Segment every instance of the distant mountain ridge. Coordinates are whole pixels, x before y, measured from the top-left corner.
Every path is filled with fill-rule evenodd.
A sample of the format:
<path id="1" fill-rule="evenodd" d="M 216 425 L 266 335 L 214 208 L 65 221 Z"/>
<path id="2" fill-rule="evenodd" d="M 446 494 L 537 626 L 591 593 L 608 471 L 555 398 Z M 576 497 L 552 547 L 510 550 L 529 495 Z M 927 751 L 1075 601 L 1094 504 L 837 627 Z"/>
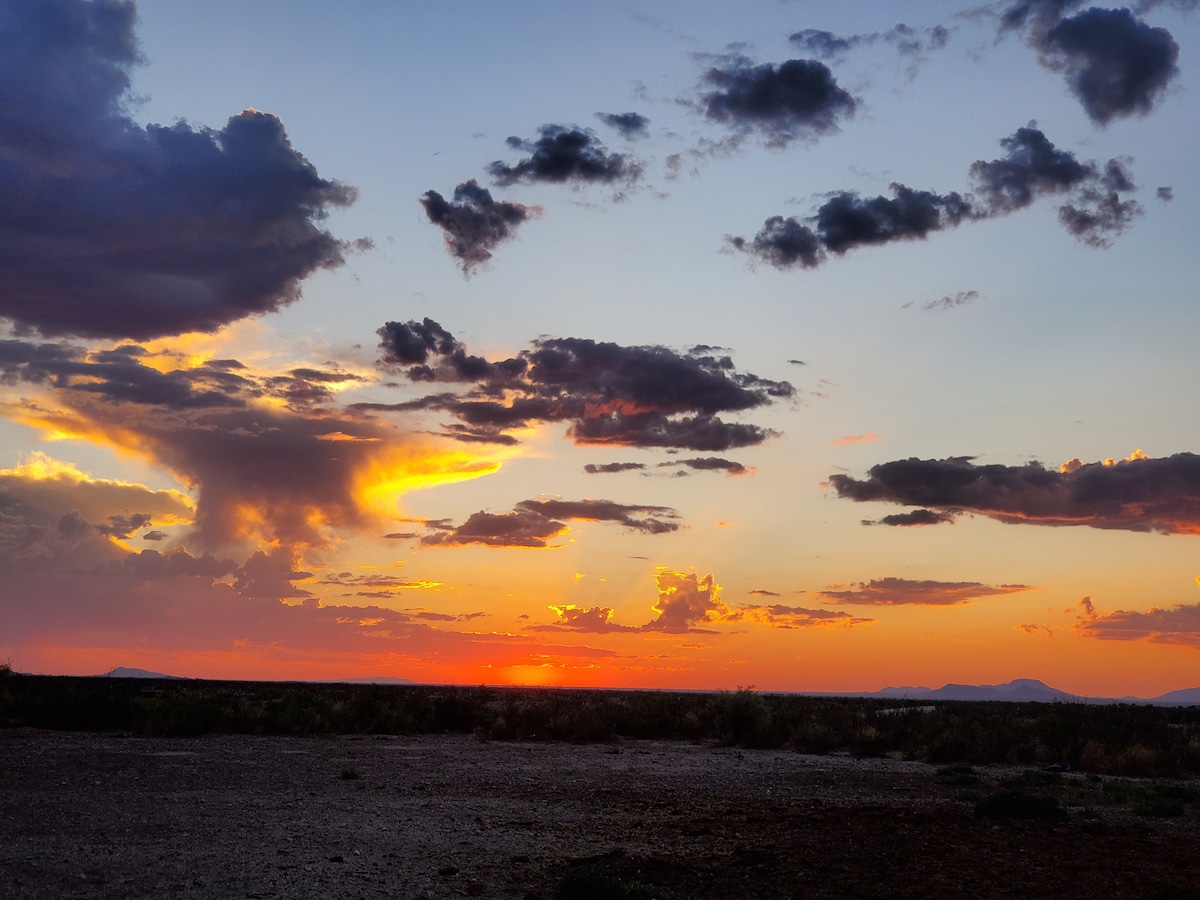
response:
<path id="1" fill-rule="evenodd" d="M 181 676 L 170 675 L 146 670 L 139 668 L 118 666 L 97 677 L 121 678 L 150 679 L 187 680 Z"/>
<path id="2" fill-rule="evenodd" d="M 155 672 L 133 667 L 118 666 L 96 677 L 146 679 L 192 680 L 186 677 Z M 400 685 L 413 685 L 417 682 L 392 676 L 374 676 L 376 677 L 336 679 L 331 681 L 311 682 L 312 683 L 322 683 Z"/>
<path id="3" fill-rule="evenodd" d="M 1015 679 L 1007 683 L 991 685 L 967 685 L 951 683 L 936 689 L 920 686 L 887 687 L 879 691 L 857 693 L 852 696 L 873 697 L 892 699 L 1030 702 L 1063 702 L 1097 704 L 1138 703 L 1158 705 L 1200 705 L 1200 687 L 1173 691 L 1154 698 L 1141 698 L 1130 696 L 1112 698 L 1075 695 L 1052 687 L 1037 679 Z"/>
<path id="4" fill-rule="evenodd" d="M 799 692 L 814 695 L 933 701 L 955 701 L 1054 702 L 1100 704 L 1131 703 L 1180 706 L 1200 705 L 1200 687 L 1175 690 L 1153 698 L 1146 699 L 1129 696 L 1114 698 L 1093 697 L 1071 694 L 1052 687 L 1037 679 L 1015 679 L 1006 683 L 990 685 L 971 685 L 951 683 L 935 689 L 923 686 L 890 686 L 874 692 Z M 118 666 L 99 677 L 187 680 L 181 676 L 153 672 L 138 668 Z M 421 683 L 393 676 L 361 677 L 311 683 L 342 684 L 413 685 Z"/>

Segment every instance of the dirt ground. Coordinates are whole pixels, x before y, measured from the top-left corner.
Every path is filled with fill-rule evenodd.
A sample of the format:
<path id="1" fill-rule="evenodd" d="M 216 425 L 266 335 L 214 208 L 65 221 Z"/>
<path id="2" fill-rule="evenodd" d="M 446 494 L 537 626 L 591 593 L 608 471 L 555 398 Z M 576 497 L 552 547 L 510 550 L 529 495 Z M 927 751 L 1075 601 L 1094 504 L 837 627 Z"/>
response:
<path id="1" fill-rule="evenodd" d="M 0 898 L 23 898 L 554 898 L 565 877 L 585 866 L 594 885 L 648 886 L 639 896 L 675 898 L 910 897 L 1200 897 L 1200 815 L 1190 806 L 1181 817 L 1145 817 L 1119 807 L 1069 807 L 1065 820 L 977 819 L 971 793 L 926 764 L 656 742 L 591 745 L 483 742 L 468 736 L 279 738 L 224 735 L 165 739 L 13 729 L 0 732 Z"/>

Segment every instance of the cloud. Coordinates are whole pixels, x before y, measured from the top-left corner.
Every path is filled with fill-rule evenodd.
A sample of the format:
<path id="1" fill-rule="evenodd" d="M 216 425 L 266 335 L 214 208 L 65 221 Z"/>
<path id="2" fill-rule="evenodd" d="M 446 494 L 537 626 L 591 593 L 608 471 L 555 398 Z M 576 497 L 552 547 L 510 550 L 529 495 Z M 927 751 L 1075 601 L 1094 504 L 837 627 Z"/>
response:
<path id="1" fill-rule="evenodd" d="M 475 544 L 497 547 L 547 548 L 551 540 L 566 533 L 569 521 L 615 522 L 628 529 L 648 534 L 661 534 L 678 530 L 677 511 L 666 507 L 626 505 L 607 500 L 589 500 L 575 501 L 549 500 L 528 500 L 517 503 L 511 512 L 497 514 L 482 511 L 472 514 L 462 525 L 437 524 L 434 531 L 423 536 L 420 542 L 426 546 L 445 546 Z"/>
<path id="2" fill-rule="evenodd" d="M 729 235 L 725 242 L 735 250 L 779 269 L 819 267 L 831 252 L 840 256 L 857 247 L 926 239 L 932 233 L 956 227 L 964 222 L 1001 217 L 1028 206 L 1043 196 L 1066 195 L 1059 209 L 1060 224 L 1077 239 L 1092 246 L 1105 247 L 1143 211 L 1135 200 L 1122 200 L 1120 195 L 1136 188 L 1124 161 L 1112 158 L 1102 167 L 1093 161 L 1081 162 L 1070 152 L 1059 149 L 1031 124 L 1000 141 L 1006 155 L 998 160 L 973 162 L 969 171 L 973 193 L 917 191 L 897 182 L 891 185 L 891 197 L 864 198 L 849 190 L 835 193 L 803 222 L 793 217 L 770 216 L 753 240 Z"/>
<path id="3" fill-rule="evenodd" d="M 540 137 L 535 142 L 509 136 L 506 143 L 514 149 L 532 154 L 511 166 L 499 161 L 489 164 L 488 171 L 500 186 L 509 186 L 516 183 L 593 183 L 610 184 L 617 181 L 632 183 L 640 177 L 642 167 L 627 156 L 609 151 L 590 130 L 547 123 L 539 128 Z"/>
<path id="4" fill-rule="evenodd" d="M 583 608 L 570 603 L 559 606 L 553 605 L 549 607 L 559 619 L 554 623 L 528 626 L 527 631 L 553 631 L 566 630 L 587 633 L 601 634 L 612 633 L 633 633 L 640 632 L 641 628 L 616 624 L 611 621 L 614 612 L 612 608 L 599 606 Z"/>
<path id="5" fill-rule="evenodd" d="M 920 307 L 924 311 L 934 311 L 954 309 L 973 303 L 980 295 L 978 290 L 958 291 L 955 295 L 946 295 L 936 300 L 929 300 Z"/>
<path id="6" fill-rule="evenodd" d="M 194 536 L 205 548 L 258 539 L 312 547 L 326 543 L 331 529 L 376 529 L 382 516 L 395 511 L 396 498 L 411 487 L 493 472 L 499 463 L 406 432 L 361 413 L 348 414 L 320 392 L 294 397 L 295 386 L 328 379 L 331 384 L 344 376 L 332 371 L 292 367 L 283 377 L 254 370 L 234 360 L 210 360 L 197 366 L 129 344 L 110 351 L 88 351 L 66 345 L 30 344 L 0 341 L 0 374 L 30 384 L 30 397 L 2 405 L 6 416 L 52 435 L 66 435 L 151 460 L 195 491 Z M 149 513 L 156 525 L 168 524 L 153 507 L 116 508 L 99 517 L 75 502 L 89 522 L 102 522 L 111 514 Z"/>
<path id="7" fill-rule="evenodd" d="M 1082 3 L 1059 0 L 1027 0 L 1009 7 L 1002 18 L 1002 28 L 1020 30 L 1028 44 L 1037 51 L 1040 63 L 1049 70 L 1061 73 L 1091 120 L 1102 127 L 1117 118 L 1146 115 L 1152 111 L 1178 73 L 1179 46 L 1167 29 L 1150 26 L 1128 9 L 1090 8 L 1067 18 L 1062 14 Z"/>
<path id="8" fill-rule="evenodd" d="M 860 583 L 847 590 L 828 590 L 819 592 L 818 596 L 825 602 L 840 604 L 887 606 L 903 605 L 944 606 L 965 604 L 979 598 L 1027 591 L 1031 589 L 1028 585 L 1012 584 L 991 586 L 975 582 L 942 582 L 927 580 L 918 581 L 892 577 L 884 577 L 865 583 Z"/>
<path id="9" fill-rule="evenodd" d="M 589 474 L 618 473 L 618 472 L 642 470 L 646 469 L 646 464 L 642 463 L 626 462 L 616 462 L 618 463 L 600 464 L 585 464 L 584 471 Z"/>
<path id="10" fill-rule="evenodd" d="M 1169 608 L 1152 607 L 1146 612 L 1120 610 L 1106 614 L 1098 614 L 1089 602 L 1074 627 L 1077 632 L 1087 637 L 1105 640 L 1135 641 L 1142 640 L 1160 644 L 1172 644 L 1189 646 L 1200 649 L 1200 604 L 1182 604 Z"/>
<path id="11" fill-rule="evenodd" d="M 658 614 L 657 618 L 643 626 L 643 631 L 658 631 L 673 634 L 698 633 L 712 633 L 710 629 L 699 627 L 711 623 L 720 622 L 731 614 L 720 596 L 720 586 L 715 583 L 712 573 L 700 578 L 694 573 L 687 574 L 662 570 L 656 576 L 658 599 L 652 610 Z"/>
<path id="12" fill-rule="evenodd" d="M 124 344 L 111 349 L 92 350 L 64 343 L 35 343 L 18 340 L 0 340 L 0 381 L 24 382 L 113 403 L 128 403 L 179 410 L 221 407 L 244 407 L 249 401 L 275 397 L 294 409 L 311 409 L 332 399 L 335 388 L 366 382 L 366 377 L 334 369 L 295 368 L 280 374 L 257 374 L 235 360 L 187 361 L 170 352 L 153 354 L 140 345 Z"/>
<path id="13" fill-rule="evenodd" d="M 737 476 L 750 474 L 753 470 L 737 462 L 717 457 L 702 457 L 677 460 L 659 463 L 657 467 L 684 467 L 699 471 L 723 471 L 729 476 Z"/>
<path id="14" fill-rule="evenodd" d="M 211 579 L 216 579 L 238 571 L 236 564 L 229 559 L 219 559 L 207 553 L 196 558 L 181 547 L 168 553 L 164 553 L 151 549 L 129 554 L 119 562 L 121 573 L 141 581 L 156 581 L 184 576 Z M 110 571 L 116 571 L 116 565 L 109 563 Z"/>
<path id="15" fill-rule="evenodd" d="M 19 332 L 138 339 L 215 329 L 244 317 L 276 310 L 300 297 L 300 283 L 315 270 L 339 267 L 352 246 L 319 226 L 329 211 L 353 203 L 355 189 L 320 177 L 311 163 L 292 147 L 279 118 L 251 109 L 231 117 L 219 131 L 186 123 L 142 126 L 127 115 L 132 69 L 140 63 L 133 2 L 15 0 L 7 4 L 0 32 L 0 155 L 4 160 L 6 201 L 0 209 L 0 317 L 10 318 Z"/>
<path id="16" fill-rule="evenodd" d="M 954 457 L 940 460 L 904 459 L 872 466 L 866 479 L 858 480 L 843 474 L 831 475 L 830 482 L 840 497 L 860 502 L 875 501 L 922 507 L 949 515 L 968 511 L 1011 524 L 1074 525 L 1144 532 L 1200 534 L 1200 456 L 1185 452 L 1156 460 L 1138 452 L 1123 460 L 1086 463 L 1074 459 L 1055 471 L 1035 461 L 1022 466 L 974 465 L 972 457 Z"/>
<path id="17" fill-rule="evenodd" d="M 754 65 L 744 57 L 726 58 L 706 72 L 702 81 L 712 89 L 701 95 L 699 104 L 709 120 L 729 126 L 739 133 L 757 132 L 762 135 L 768 146 L 783 147 L 795 140 L 837 133 L 839 121 L 853 116 L 856 110 L 855 99 L 838 84 L 828 67 L 819 61 L 808 59 L 791 59 L 776 66 L 771 64 Z"/>
<path id="18" fill-rule="evenodd" d="M 0 561 L 8 568 L 62 564 L 87 567 L 122 555 L 116 541 L 131 538 L 157 520 L 161 525 L 189 524 L 194 516 L 192 500 L 180 491 L 154 490 L 140 484 L 95 478 L 71 465 L 35 451 L 22 465 L 0 471 Z"/>
<path id="19" fill-rule="evenodd" d="M 1159 186 L 1156 191 L 1156 198 L 1163 202 L 1169 202 L 1174 199 L 1174 192 L 1172 186 Z"/>
<path id="20" fill-rule="evenodd" d="M 570 422 L 568 434 L 576 443 L 718 451 L 761 443 L 774 433 L 756 425 L 726 422 L 716 414 L 754 409 L 796 395 L 791 384 L 736 372 L 731 359 L 694 350 L 683 354 L 663 346 L 627 346 L 577 338 L 542 338 L 516 357 L 495 362 L 472 356 L 437 324 L 428 318 L 421 323 L 387 323 L 380 331 L 385 366 L 399 368 L 425 355 L 426 363 L 408 367 L 410 381 L 455 384 L 476 382 L 466 393 L 446 392 L 396 404 L 358 403 L 353 408 L 365 411 L 445 410 L 459 419 L 462 426 L 447 433 L 459 439 L 501 440 L 507 431 L 542 422 Z"/>
<path id="21" fill-rule="evenodd" d="M 753 621 L 775 628 L 791 630 L 791 629 L 838 626 L 850 627 L 875 622 L 872 618 L 857 617 L 845 612 L 825 609 L 812 609 L 774 604 L 772 605 L 741 607 L 738 611 Z"/>
<path id="22" fill-rule="evenodd" d="M 472 179 L 455 187 L 452 201 L 448 201 L 436 191 L 430 189 L 419 199 L 430 222 L 443 230 L 446 249 L 458 262 L 464 276 L 468 276 L 490 261 L 493 249 L 499 244 L 515 237 L 516 228 L 527 220 L 541 215 L 541 208 L 508 201 L 494 201 L 490 192 Z"/>
<path id="23" fill-rule="evenodd" d="M 918 509 L 907 513 L 886 515 L 876 522 L 866 520 L 863 524 L 877 524 L 889 526 L 916 527 L 948 523 L 953 524 L 956 518 L 957 514 L 953 512 L 937 512 L 926 509 Z"/>
<path id="24" fill-rule="evenodd" d="M 802 50 L 824 60 L 841 60 L 852 50 L 860 46 L 869 46 L 882 41 L 893 45 L 902 56 L 916 56 L 945 48 L 949 38 L 949 30 L 943 26 L 935 26 L 921 30 L 901 23 L 886 31 L 861 33 L 843 36 L 836 35 L 828 31 L 816 29 L 805 29 L 789 35 L 789 41 Z"/>
<path id="25" fill-rule="evenodd" d="M 619 131 L 623 138 L 629 140 L 646 137 L 648 132 L 649 119 L 637 113 L 628 112 L 623 114 L 597 113 L 597 117 L 606 125 Z"/>

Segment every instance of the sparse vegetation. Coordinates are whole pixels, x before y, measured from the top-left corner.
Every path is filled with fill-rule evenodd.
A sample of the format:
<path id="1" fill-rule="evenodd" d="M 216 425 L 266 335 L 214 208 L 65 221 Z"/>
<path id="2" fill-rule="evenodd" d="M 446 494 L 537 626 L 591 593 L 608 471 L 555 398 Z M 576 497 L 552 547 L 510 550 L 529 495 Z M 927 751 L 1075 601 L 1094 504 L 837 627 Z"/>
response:
<path id="1" fill-rule="evenodd" d="M 305 735 L 473 733 L 482 740 L 618 742 L 624 739 L 667 739 L 823 754 L 886 755 L 940 764 L 946 777 L 963 788 L 975 785 L 973 766 L 995 763 L 1038 767 L 1037 782 L 1022 787 L 1047 787 L 1062 775 L 1040 769 L 1054 764 L 1061 769 L 1102 775 L 1176 776 L 1200 772 L 1200 707 L 1183 707 L 943 701 L 933 705 L 863 698 L 836 698 L 760 693 L 749 687 L 714 693 L 695 692 L 147 680 L 13 675 L 5 678 L 0 693 L 0 727 L 27 726 L 51 729 L 175 736 L 221 733 Z"/>

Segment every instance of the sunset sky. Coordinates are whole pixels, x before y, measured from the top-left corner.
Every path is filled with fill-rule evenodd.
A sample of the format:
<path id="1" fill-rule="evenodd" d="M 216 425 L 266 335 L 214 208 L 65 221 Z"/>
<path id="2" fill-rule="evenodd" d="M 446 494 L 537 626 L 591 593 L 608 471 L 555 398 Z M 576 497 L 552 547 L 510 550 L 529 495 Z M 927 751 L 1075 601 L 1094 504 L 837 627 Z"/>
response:
<path id="1" fill-rule="evenodd" d="M 323 2 L 319 0 L 4 0 L 0 21 L 0 657 L 26 673 L 97 674 L 118 665 L 204 678 L 325 679 L 390 675 L 422 682 L 831 691 L 1037 678 L 1073 694 L 1147 697 L 1200 684 L 1200 164 L 1200 11 L 1197 0 L 1144 0 L 1130 10 L 1059 0 L 1019 2 L 752 0 L 723 7 L 653 0 L 636 4 Z"/>

